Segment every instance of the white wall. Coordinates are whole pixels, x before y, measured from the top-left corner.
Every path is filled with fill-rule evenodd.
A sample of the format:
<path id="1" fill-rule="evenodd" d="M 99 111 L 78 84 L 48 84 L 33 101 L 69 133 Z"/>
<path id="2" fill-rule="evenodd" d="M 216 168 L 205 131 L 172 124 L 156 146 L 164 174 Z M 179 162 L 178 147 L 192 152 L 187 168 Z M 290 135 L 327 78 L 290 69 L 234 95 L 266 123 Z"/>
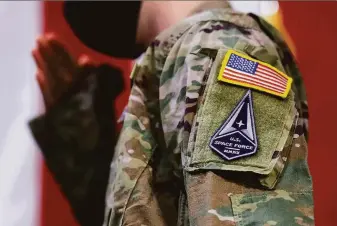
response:
<path id="1" fill-rule="evenodd" d="M 39 1 L 0 1 L 0 226 L 38 226 L 39 216 L 38 208 L 40 201 L 40 171 L 39 160 L 40 156 L 27 127 L 27 121 L 37 114 L 38 110 L 38 99 L 39 95 L 37 86 L 34 79 L 35 73 L 35 66 L 30 53 L 35 44 L 35 40 L 41 29 L 41 10 Z"/>

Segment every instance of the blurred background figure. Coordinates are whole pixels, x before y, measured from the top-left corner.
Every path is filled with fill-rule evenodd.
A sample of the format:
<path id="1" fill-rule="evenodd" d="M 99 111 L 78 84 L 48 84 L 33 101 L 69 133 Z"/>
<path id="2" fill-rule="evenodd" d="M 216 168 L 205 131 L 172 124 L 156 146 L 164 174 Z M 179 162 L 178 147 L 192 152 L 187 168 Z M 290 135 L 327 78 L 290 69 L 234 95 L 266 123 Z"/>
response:
<path id="1" fill-rule="evenodd" d="M 37 39 L 37 47 L 32 51 L 37 67 L 36 78 L 39 84 L 46 108 L 46 113 L 36 118 L 30 122 L 31 129 L 39 148 L 43 152 L 44 160 L 58 183 L 62 192 L 72 205 L 72 211 L 81 225 L 102 225 L 106 190 L 114 147 L 118 134 L 116 128 L 117 120 L 114 109 L 114 101 L 124 88 L 123 79 L 120 71 L 108 64 L 96 64 L 85 55 L 77 59 L 73 58 L 53 34 L 48 34 Z"/>

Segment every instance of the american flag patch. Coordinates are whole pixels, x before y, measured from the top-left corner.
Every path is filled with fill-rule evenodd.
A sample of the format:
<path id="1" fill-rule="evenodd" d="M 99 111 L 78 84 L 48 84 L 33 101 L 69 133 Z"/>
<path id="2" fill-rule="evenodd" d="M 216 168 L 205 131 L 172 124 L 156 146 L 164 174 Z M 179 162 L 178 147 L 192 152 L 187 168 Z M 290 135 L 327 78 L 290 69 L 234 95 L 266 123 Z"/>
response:
<path id="1" fill-rule="evenodd" d="M 256 60 L 245 55 L 237 52 L 233 50 L 229 50 L 226 54 L 224 60 L 223 60 L 221 69 L 218 76 L 218 80 L 229 83 L 250 88 L 265 92 L 284 98 L 286 98 L 288 94 L 291 87 L 292 79 L 283 73 L 279 70 L 263 62 Z"/>

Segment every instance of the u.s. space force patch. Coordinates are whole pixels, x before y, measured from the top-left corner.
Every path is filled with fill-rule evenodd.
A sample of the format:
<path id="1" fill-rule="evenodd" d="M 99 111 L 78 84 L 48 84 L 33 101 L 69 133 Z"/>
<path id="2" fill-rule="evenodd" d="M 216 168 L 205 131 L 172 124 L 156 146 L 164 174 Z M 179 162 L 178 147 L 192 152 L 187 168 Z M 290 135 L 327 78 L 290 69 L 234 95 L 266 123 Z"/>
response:
<path id="1" fill-rule="evenodd" d="M 276 68 L 270 65 L 252 58 L 248 56 L 233 50 L 228 50 L 225 56 L 218 76 L 218 80 L 228 83 L 249 88 L 261 91 L 284 98 L 286 98 L 290 90 L 292 82 L 292 78 L 288 76 Z"/>
<path id="2" fill-rule="evenodd" d="M 209 144 L 210 148 L 219 155 L 226 160 L 232 160 L 247 156 L 254 155 L 257 151 L 258 143 L 257 141 L 255 125 L 253 108 L 252 95 L 251 90 L 248 90 L 241 100 L 234 109 L 227 119 L 216 132 L 212 137 Z"/>

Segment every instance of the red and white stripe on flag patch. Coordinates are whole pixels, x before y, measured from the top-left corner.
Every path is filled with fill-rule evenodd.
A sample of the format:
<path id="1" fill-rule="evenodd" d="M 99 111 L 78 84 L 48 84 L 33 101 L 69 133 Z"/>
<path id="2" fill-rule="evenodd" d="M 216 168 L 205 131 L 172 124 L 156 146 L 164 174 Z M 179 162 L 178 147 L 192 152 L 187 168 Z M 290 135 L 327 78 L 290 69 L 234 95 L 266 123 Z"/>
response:
<path id="1" fill-rule="evenodd" d="M 224 59 L 218 76 L 218 80 L 229 83 L 254 89 L 265 92 L 284 98 L 286 98 L 288 94 L 291 87 L 292 78 L 286 75 L 282 72 L 276 68 L 269 65 L 265 63 L 254 59 L 248 56 L 233 50 L 229 50 L 226 54 Z"/>

